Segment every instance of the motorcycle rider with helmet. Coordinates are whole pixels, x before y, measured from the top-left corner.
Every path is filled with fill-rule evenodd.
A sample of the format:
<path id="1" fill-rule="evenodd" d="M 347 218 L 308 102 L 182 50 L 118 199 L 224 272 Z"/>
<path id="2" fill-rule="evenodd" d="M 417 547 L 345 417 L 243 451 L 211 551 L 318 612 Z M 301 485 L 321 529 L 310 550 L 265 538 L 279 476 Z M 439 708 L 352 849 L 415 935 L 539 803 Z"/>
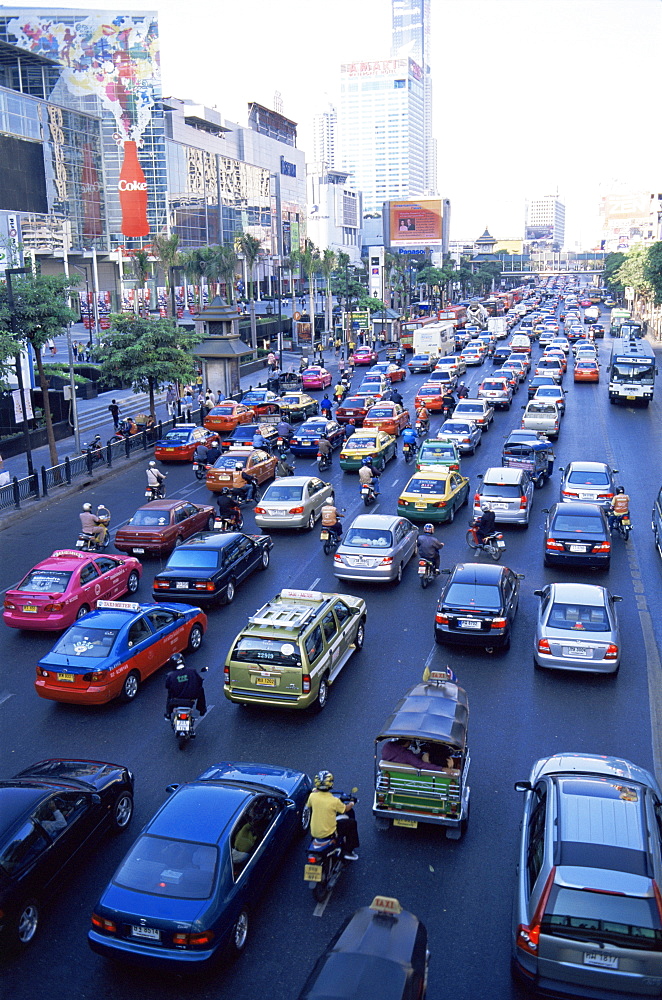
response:
<path id="1" fill-rule="evenodd" d="M 318 442 L 318 455 L 322 456 L 323 460 L 330 466 L 332 465 L 333 449 L 327 434 L 322 434 Z"/>
<path id="2" fill-rule="evenodd" d="M 460 382 L 457 391 L 458 399 L 462 399 L 467 398 L 469 394 L 469 390 L 464 382 Z"/>
<path id="3" fill-rule="evenodd" d="M 239 461 L 235 465 L 235 472 L 240 472 L 242 481 L 247 485 L 241 489 L 245 489 L 246 498 L 255 501 L 258 499 L 258 482 L 256 478 L 249 473 L 245 471 L 244 466 Z"/>
<path id="4" fill-rule="evenodd" d="M 417 538 L 417 547 L 418 555 L 423 559 L 432 563 L 436 574 L 438 575 L 440 571 L 439 566 L 439 553 L 445 544 L 434 537 L 434 525 L 431 523 L 426 523 Z"/>
<path id="5" fill-rule="evenodd" d="M 282 418 L 277 425 L 277 436 L 282 438 L 284 444 L 289 447 L 290 442 L 294 434 L 294 430 L 291 424 L 286 419 Z"/>
<path id="6" fill-rule="evenodd" d="M 334 775 L 329 770 L 321 770 L 314 777 L 314 789 L 310 794 L 306 803 L 310 811 L 310 830 L 312 837 L 318 840 L 340 839 L 344 860 L 353 861 L 358 860 L 356 849 L 359 845 L 357 825 L 353 810 L 355 803 L 352 799 L 345 803 L 339 798 L 331 794 L 334 782 Z"/>
<path id="7" fill-rule="evenodd" d="M 241 508 L 226 486 L 221 491 L 217 499 L 217 504 L 220 518 L 229 521 L 237 523 L 241 515 Z"/>
<path id="8" fill-rule="evenodd" d="M 449 387 L 445 390 L 442 398 L 443 414 L 448 417 L 452 416 L 456 403 L 452 388 Z"/>
<path id="9" fill-rule="evenodd" d="M 418 443 L 418 436 L 415 429 L 409 426 L 403 430 L 402 435 L 403 444 L 409 445 L 410 449 L 415 450 Z"/>
<path id="10" fill-rule="evenodd" d="M 375 496 L 380 495 L 379 480 L 379 475 L 374 468 L 372 458 L 368 457 L 363 459 L 359 472 L 359 480 L 361 486 L 367 485 L 373 488 Z"/>
<path id="11" fill-rule="evenodd" d="M 150 461 L 146 471 L 147 481 L 148 488 L 155 490 L 158 497 L 161 497 L 163 493 L 163 483 L 165 479 L 165 475 L 158 469 L 155 461 Z"/>
<path id="12" fill-rule="evenodd" d="M 344 436 L 346 442 L 356 430 L 356 423 L 354 418 L 350 418 L 344 429 Z"/>
<path id="13" fill-rule="evenodd" d="M 476 532 L 478 540 L 482 545 L 495 530 L 496 522 L 495 515 L 490 505 L 486 503 L 482 505 L 481 514 L 476 524 Z"/>
<path id="14" fill-rule="evenodd" d="M 342 532 L 342 526 L 339 519 L 344 516 L 338 512 L 336 507 L 329 498 L 321 508 L 321 521 L 322 527 L 332 532 L 340 539 Z"/>
<path id="15" fill-rule="evenodd" d="M 425 433 L 427 434 L 429 430 L 429 412 L 425 404 L 421 405 L 416 412 L 416 421 L 421 423 Z"/>
<path id="16" fill-rule="evenodd" d="M 401 406 L 403 405 L 403 398 L 401 394 L 397 388 L 392 388 L 390 391 L 390 400 L 397 404 Z"/>
<path id="17" fill-rule="evenodd" d="M 200 715 L 204 716 L 207 710 L 203 679 L 195 669 L 187 668 L 181 653 L 176 653 L 169 659 L 169 664 L 172 668 L 166 676 L 165 685 L 167 692 L 167 698 L 164 718 L 169 721 L 173 709 L 179 705 L 187 704 L 196 705 Z"/>
<path id="18" fill-rule="evenodd" d="M 609 507 L 609 524 L 611 530 L 616 526 L 618 521 L 629 515 L 629 507 L 630 497 L 626 494 L 623 486 L 618 486 L 615 491 L 615 495 Z"/>
<path id="19" fill-rule="evenodd" d="M 96 514 L 92 513 L 92 507 L 90 503 L 85 503 L 80 514 L 81 528 L 82 532 L 93 537 L 97 545 L 101 545 L 104 537 L 105 528 L 101 520 Z"/>

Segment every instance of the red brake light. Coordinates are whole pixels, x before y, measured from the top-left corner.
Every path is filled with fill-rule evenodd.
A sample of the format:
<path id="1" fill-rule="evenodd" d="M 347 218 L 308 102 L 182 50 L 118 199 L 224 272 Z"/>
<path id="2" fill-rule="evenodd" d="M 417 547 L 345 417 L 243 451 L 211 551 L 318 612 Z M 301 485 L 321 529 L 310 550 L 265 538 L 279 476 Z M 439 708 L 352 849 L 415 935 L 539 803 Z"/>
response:
<path id="1" fill-rule="evenodd" d="M 5 598 L 4 605 L 4 609 L 10 610 L 14 610 L 16 609 L 16 605 L 9 600 Z"/>
<path id="2" fill-rule="evenodd" d="M 550 642 L 546 639 L 539 639 L 537 646 L 538 652 L 550 654 L 551 653 Z"/>
<path id="3" fill-rule="evenodd" d="M 91 916 L 91 920 L 92 926 L 99 930 L 109 933 L 117 933 L 117 928 L 114 922 L 105 918 L 101 917 L 94 913 Z"/>
<path id="4" fill-rule="evenodd" d="M 187 720 L 189 714 L 185 713 L 178 713 L 177 718 L 180 720 Z"/>
<path id="5" fill-rule="evenodd" d="M 494 629 L 505 628 L 507 623 L 506 618 L 494 618 L 491 623 L 491 628 Z"/>
<path id="6" fill-rule="evenodd" d="M 521 497 L 520 502 L 520 509 L 526 509 L 526 508 L 528 504 L 528 499 L 525 495 Z"/>
<path id="7" fill-rule="evenodd" d="M 529 954 L 537 957 L 539 937 L 540 933 L 540 924 L 555 877 L 556 867 L 553 867 L 547 879 L 541 896 L 529 926 L 519 924 L 516 941 L 517 947 Z"/>
<path id="8" fill-rule="evenodd" d="M 441 624 L 448 624 L 448 616 L 437 612 L 435 618 L 436 623 Z"/>
<path id="9" fill-rule="evenodd" d="M 479 506 L 480 504 L 480 496 L 478 492 L 476 492 L 474 496 L 474 506 Z"/>
<path id="10" fill-rule="evenodd" d="M 229 667 L 226 665 L 223 672 L 224 674 L 224 685 L 229 687 L 230 683 L 230 674 Z"/>
<path id="11" fill-rule="evenodd" d="M 62 610 L 64 606 L 62 602 L 53 602 L 44 606 L 44 611 L 49 612 L 57 612 Z"/>
<path id="12" fill-rule="evenodd" d="M 605 653 L 605 659 L 617 659 L 619 651 L 618 646 L 610 643 Z"/>
<path id="13" fill-rule="evenodd" d="M 168 580 L 164 580 L 154 579 L 153 589 L 169 589 L 169 585 L 170 585 Z"/>
<path id="14" fill-rule="evenodd" d="M 564 547 L 563 544 L 557 541 L 552 538 L 549 538 L 546 543 L 546 548 L 558 551 L 563 551 Z"/>
<path id="15" fill-rule="evenodd" d="M 314 855 L 309 855 L 307 858 L 307 863 L 310 864 L 315 864 L 318 862 L 318 858 Z"/>
<path id="16" fill-rule="evenodd" d="M 254 513 L 259 514 L 264 514 L 266 513 L 266 509 L 259 507 L 255 507 L 254 509 Z"/>
<path id="17" fill-rule="evenodd" d="M 304 674 L 302 677 L 302 693 L 305 694 L 310 693 L 311 687 L 311 680 L 310 675 Z"/>
<path id="18" fill-rule="evenodd" d="M 593 552 L 609 552 L 611 547 L 610 542 L 605 542 L 598 545 L 593 548 Z"/>
<path id="19" fill-rule="evenodd" d="M 291 508 L 289 512 L 291 514 L 300 514 L 304 512 L 304 507 L 302 506 L 296 506 L 298 507 Z"/>

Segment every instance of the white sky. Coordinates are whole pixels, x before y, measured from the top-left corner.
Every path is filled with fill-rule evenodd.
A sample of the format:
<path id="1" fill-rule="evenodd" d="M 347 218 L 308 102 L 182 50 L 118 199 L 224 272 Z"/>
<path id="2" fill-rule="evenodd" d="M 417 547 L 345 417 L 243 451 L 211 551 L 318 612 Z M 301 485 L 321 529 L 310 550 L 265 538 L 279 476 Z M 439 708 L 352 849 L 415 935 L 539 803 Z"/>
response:
<path id="1" fill-rule="evenodd" d="M 566 205 L 566 241 L 589 245 L 598 237 L 597 210 L 600 196 L 612 188 L 662 190 L 662 125 L 659 101 L 662 3 L 658 0 L 432 0 L 432 68 L 435 134 L 438 140 L 439 192 L 452 200 L 451 239 L 476 238 L 487 225 L 496 238 L 522 236 L 525 198 L 557 192 Z M 338 97 L 340 63 L 354 58 L 387 58 L 390 48 L 391 0 L 163 0 L 158 5 L 128 1 L 115 9 L 159 11 L 164 94 L 215 105 L 225 118 L 245 123 L 247 101 L 254 100 L 271 107 L 276 89 L 282 93 L 284 114 L 299 123 L 299 146 L 313 155 L 309 138 L 312 116 Z M 109 8 L 108 0 L 90 0 L 79 4 L 54 3 L 52 7 Z"/>

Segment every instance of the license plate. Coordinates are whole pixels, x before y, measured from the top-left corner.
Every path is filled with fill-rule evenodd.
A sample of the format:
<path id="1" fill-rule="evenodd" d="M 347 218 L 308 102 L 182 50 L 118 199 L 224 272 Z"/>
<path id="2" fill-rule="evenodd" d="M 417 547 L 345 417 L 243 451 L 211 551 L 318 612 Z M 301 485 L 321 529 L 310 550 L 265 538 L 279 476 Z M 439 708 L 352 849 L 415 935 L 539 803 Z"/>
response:
<path id="1" fill-rule="evenodd" d="M 185 581 L 176 581 L 175 586 L 176 590 L 177 589 L 183 590 L 188 589 L 188 583 Z"/>
<path id="2" fill-rule="evenodd" d="M 320 539 L 323 540 L 328 540 L 329 536 L 329 531 L 327 530 L 322 530 L 320 533 Z"/>
<path id="3" fill-rule="evenodd" d="M 617 956 L 613 955 L 599 953 L 584 953 L 583 962 L 586 965 L 614 969 L 618 969 L 619 965 L 619 960 Z"/>
<path id="4" fill-rule="evenodd" d="M 286 509 L 276 508 L 266 512 L 269 513 L 273 516 L 285 516 L 290 512 Z"/>
<path id="5" fill-rule="evenodd" d="M 413 828 L 414 830 L 418 825 L 418 821 L 402 818 L 397 818 L 393 820 L 393 825 L 399 827 Z"/>
<path id="6" fill-rule="evenodd" d="M 579 498 L 583 500 L 590 500 L 594 498 L 594 495 L 590 493 L 579 493 Z"/>
<path id="7" fill-rule="evenodd" d="M 320 882 L 322 879 L 322 866 L 318 865 L 306 864 L 304 871 L 304 880 L 309 881 Z"/>
<path id="8" fill-rule="evenodd" d="M 189 727 L 189 724 L 187 720 L 181 720 L 177 719 L 175 722 L 175 731 L 187 731 Z"/>
<path id="9" fill-rule="evenodd" d="M 132 925 L 131 931 L 133 937 L 158 941 L 160 940 L 160 932 L 158 929 Z"/>
<path id="10" fill-rule="evenodd" d="M 256 686 L 263 686 L 276 687 L 277 682 L 276 678 L 270 677 L 263 677 L 259 676 L 255 678 Z"/>
<path id="11" fill-rule="evenodd" d="M 78 548 L 82 549 L 84 546 L 84 541 L 80 539 L 79 538 L 76 542 L 76 548 Z"/>
<path id="12" fill-rule="evenodd" d="M 480 630 L 482 625 L 482 622 L 478 620 L 466 620 L 460 619 L 457 624 L 462 628 Z"/>
<path id="13" fill-rule="evenodd" d="M 636 398 L 637 397 L 633 395 L 630 395 L 626 396 L 627 401 L 628 400 L 635 400 Z"/>
<path id="14" fill-rule="evenodd" d="M 416 509 L 420 509 L 424 510 L 428 508 L 426 503 L 418 503 L 418 502 L 414 505 Z"/>
<path id="15" fill-rule="evenodd" d="M 501 539 L 497 541 L 497 548 L 500 549 L 505 549 L 506 545 L 505 544 L 505 540 Z"/>
<path id="16" fill-rule="evenodd" d="M 166 452 L 174 452 L 175 450 L 175 448 L 165 448 Z"/>
<path id="17" fill-rule="evenodd" d="M 144 554 L 145 551 L 144 548 L 135 548 L 135 546 L 132 550 L 134 554 Z"/>
<path id="18" fill-rule="evenodd" d="M 580 553 L 584 553 L 587 551 L 587 547 L 584 545 L 574 545 L 570 544 L 569 547 L 569 552 Z"/>
<path id="19" fill-rule="evenodd" d="M 508 509 L 508 504 L 504 503 L 494 503 L 494 501 L 491 505 L 493 509 L 501 510 L 505 510 Z"/>
<path id="20" fill-rule="evenodd" d="M 38 608 L 36 607 L 38 606 L 29 605 L 25 605 L 22 609 L 24 613 L 37 613 Z"/>
<path id="21" fill-rule="evenodd" d="M 73 674 L 69 673 L 57 673 L 57 680 L 59 681 L 70 682 L 74 682 L 75 678 Z"/>
<path id="22" fill-rule="evenodd" d="M 572 647 L 568 646 L 563 648 L 563 655 L 567 656 L 585 658 L 592 658 L 592 650 L 585 647 Z"/>

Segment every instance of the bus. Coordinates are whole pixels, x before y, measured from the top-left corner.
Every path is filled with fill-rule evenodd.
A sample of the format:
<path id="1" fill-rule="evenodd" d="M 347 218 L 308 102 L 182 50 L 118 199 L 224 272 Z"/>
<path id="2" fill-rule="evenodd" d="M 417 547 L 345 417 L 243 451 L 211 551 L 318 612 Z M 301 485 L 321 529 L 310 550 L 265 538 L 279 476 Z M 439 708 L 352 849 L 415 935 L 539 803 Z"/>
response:
<path id="1" fill-rule="evenodd" d="M 610 325 L 610 335 L 614 337 L 619 335 L 620 326 L 625 319 L 630 319 L 631 315 L 629 310 L 621 308 L 614 308 L 611 310 Z"/>
<path id="2" fill-rule="evenodd" d="M 641 322 L 631 319 L 624 319 L 621 323 L 618 333 L 619 338 L 631 340 L 632 339 L 638 339 L 643 337 L 643 328 Z"/>
<path id="3" fill-rule="evenodd" d="M 635 338 L 627 340 L 620 338 L 613 344 L 609 366 L 609 398 L 611 403 L 622 402 L 629 404 L 639 403 L 647 408 L 653 397 L 655 376 L 657 372 L 655 355 L 649 341 Z"/>
<path id="4" fill-rule="evenodd" d="M 505 315 L 504 301 L 499 298 L 491 297 L 480 301 L 482 306 L 487 310 L 489 316 L 495 317 Z"/>
<path id="5" fill-rule="evenodd" d="M 428 324 L 437 322 L 437 317 L 419 317 L 419 318 L 405 321 L 401 323 L 400 344 L 405 351 L 413 351 L 413 337 L 414 331 L 419 329 Z"/>
<path id="6" fill-rule="evenodd" d="M 437 318 L 439 321 L 452 320 L 455 324 L 455 329 L 462 329 L 466 325 L 467 317 L 467 309 L 465 305 L 455 305 L 453 306 L 448 306 L 438 311 Z"/>

